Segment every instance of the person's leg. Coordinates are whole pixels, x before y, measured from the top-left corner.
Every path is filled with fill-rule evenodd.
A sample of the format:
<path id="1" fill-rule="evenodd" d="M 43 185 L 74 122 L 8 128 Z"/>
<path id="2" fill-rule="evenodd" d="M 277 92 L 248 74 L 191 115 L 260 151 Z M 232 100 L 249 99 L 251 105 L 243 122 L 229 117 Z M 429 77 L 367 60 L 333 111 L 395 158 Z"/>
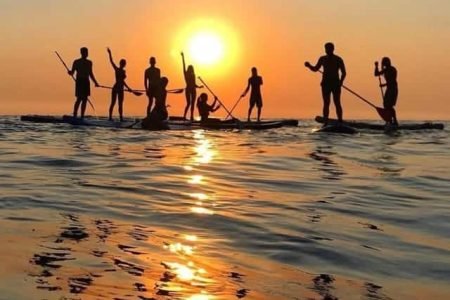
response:
<path id="1" fill-rule="evenodd" d="M 154 93 L 154 91 L 153 90 L 149 90 L 148 97 L 147 115 L 148 116 L 150 115 L 153 103 Z"/>
<path id="2" fill-rule="evenodd" d="M 323 106 L 323 113 L 324 125 L 326 125 L 328 124 L 329 114 L 329 108 L 331 95 L 331 91 L 328 89 L 324 87 L 322 87 Z"/>
<path id="3" fill-rule="evenodd" d="M 183 118 L 186 119 L 186 116 L 188 111 L 190 107 L 190 91 L 187 89 L 185 89 L 186 106 L 185 107 Z"/>
<path id="4" fill-rule="evenodd" d="M 77 98 L 74 104 L 73 117 L 76 118 L 78 113 L 79 106 L 81 102 L 81 99 L 79 98 Z"/>
<path id="5" fill-rule="evenodd" d="M 262 103 L 262 99 L 258 99 L 257 104 L 257 122 L 260 122 L 261 120 Z"/>
<path id="6" fill-rule="evenodd" d="M 124 98 L 124 94 L 123 90 L 118 92 L 118 105 L 119 111 L 120 121 L 123 122 L 123 106 Z"/>
<path id="7" fill-rule="evenodd" d="M 192 122 L 194 119 L 194 113 L 196 98 L 196 89 L 193 89 L 191 92 L 191 118 L 190 118 Z"/>
<path id="8" fill-rule="evenodd" d="M 251 120 L 251 114 L 253 109 L 255 105 L 255 103 L 251 98 L 250 100 L 250 104 L 248 112 L 248 116 L 247 121 L 250 122 Z"/>
<path id="9" fill-rule="evenodd" d="M 111 95 L 111 101 L 109 109 L 109 120 L 112 121 L 113 110 L 116 102 L 116 98 L 117 94 L 115 90 L 112 90 Z"/>
<path id="10" fill-rule="evenodd" d="M 333 90 L 333 99 L 336 110 L 336 114 L 339 122 L 342 122 L 343 120 L 343 110 L 341 104 L 340 98 L 341 94 L 341 89 L 339 88 L 337 88 Z"/>
<path id="11" fill-rule="evenodd" d="M 88 100 L 87 97 L 83 99 L 82 98 L 81 107 L 81 119 L 83 119 L 85 115 L 86 108 Z"/>

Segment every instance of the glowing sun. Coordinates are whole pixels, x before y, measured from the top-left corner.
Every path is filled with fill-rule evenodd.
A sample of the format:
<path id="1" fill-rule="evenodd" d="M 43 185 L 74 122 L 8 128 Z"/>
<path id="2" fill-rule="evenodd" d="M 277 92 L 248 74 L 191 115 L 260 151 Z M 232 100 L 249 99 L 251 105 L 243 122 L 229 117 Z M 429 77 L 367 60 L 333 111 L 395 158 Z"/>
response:
<path id="1" fill-rule="evenodd" d="M 196 63 L 204 65 L 212 65 L 218 63 L 224 56 L 224 42 L 218 34 L 211 32 L 198 32 L 192 36 L 188 43 L 188 50 L 190 55 L 194 61 Z"/>
<path id="2" fill-rule="evenodd" d="M 179 52 L 185 51 L 187 64 L 193 64 L 199 74 L 203 74 L 212 72 L 215 76 L 231 70 L 238 60 L 240 52 L 240 46 L 239 38 L 235 29 L 223 21 L 216 19 L 197 19 L 183 25 L 174 37 L 174 42 L 172 50 L 172 56 L 177 58 L 179 62 Z"/>

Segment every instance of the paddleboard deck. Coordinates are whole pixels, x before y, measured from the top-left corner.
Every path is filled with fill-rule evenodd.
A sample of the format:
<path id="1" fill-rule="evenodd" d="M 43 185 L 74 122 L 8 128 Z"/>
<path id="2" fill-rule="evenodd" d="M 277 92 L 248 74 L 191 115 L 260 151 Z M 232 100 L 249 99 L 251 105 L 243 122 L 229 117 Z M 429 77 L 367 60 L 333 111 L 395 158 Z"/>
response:
<path id="1" fill-rule="evenodd" d="M 322 127 L 314 131 L 314 132 L 327 133 L 348 134 L 356 134 L 357 132 L 358 131 L 354 128 L 350 126 L 342 124 L 337 124 L 330 124 Z"/>
<path id="2" fill-rule="evenodd" d="M 161 129 L 178 130 L 206 129 L 217 130 L 231 130 L 235 129 L 240 130 L 260 130 L 273 129 L 288 126 L 298 126 L 298 121 L 293 119 L 280 120 L 256 122 L 242 122 L 235 120 L 213 120 L 210 122 L 200 122 L 196 121 L 192 122 L 184 120 L 178 117 L 169 119 L 167 122 L 168 127 Z M 126 119 L 122 122 L 116 121 L 110 121 L 106 118 L 97 118 L 87 117 L 83 119 L 66 115 L 61 117 L 55 116 L 29 115 L 25 115 L 20 117 L 21 121 L 40 123 L 64 123 L 79 126 L 86 126 L 112 128 L 143 129 L 141 119 Z"/>
<path id="3" fill-rule="evenodd" d="M 342 124 L 358 129 L 378 130 L 383 131 L 387 131 L 391 132 L 397 130 L 428 130 L 432 129 L 437 130 L 444 130 L 444 124 L 440 123 L 425 122 L 421 123 L 405 123 L 398 126 L 388 126 L 388 128 L 385 124 L 373 123 L 369 122 L 351 121 L 344 121 Z M 315 121 L 319 123 L 324 123 L 324 119 L 320 116 L 316 116 Z M 329 119 L 329 123 L 330 125 L 334 124 L 338 124 L 338 121 L 334 119 Z"/>

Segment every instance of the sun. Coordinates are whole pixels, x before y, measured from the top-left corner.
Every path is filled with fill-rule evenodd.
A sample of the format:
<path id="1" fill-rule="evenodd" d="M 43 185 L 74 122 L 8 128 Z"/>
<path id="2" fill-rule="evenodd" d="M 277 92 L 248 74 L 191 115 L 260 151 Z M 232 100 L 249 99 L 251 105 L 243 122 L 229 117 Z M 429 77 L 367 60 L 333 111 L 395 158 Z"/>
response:
<path id="1" fill-rule="evenodd" d="M 197 19 L 181 25 L 178 33 L 174 35 L 173 45 L 171 53 L 178 63 L 180 56 L 180 52 L 184 52 L 186 57 L 186 63 L 194 66 L 197 73 L 199 74 L 215 76 L 229 72 L 235 65 L 238 61 L 240 56 L 240 40 L 237 30 L 223 20 L 215 19 Z"/>
<path id="2" fill-rule="evenodd" d="M 194 63 L 209 66 L 216 64 L 222 60 L 224 56 L 224 42 L 221 37 L 217 34 L 213 32 L 204 32 L 195 33 L 188 42 L 188 49 L 190 57 L 194 60 Z"/>

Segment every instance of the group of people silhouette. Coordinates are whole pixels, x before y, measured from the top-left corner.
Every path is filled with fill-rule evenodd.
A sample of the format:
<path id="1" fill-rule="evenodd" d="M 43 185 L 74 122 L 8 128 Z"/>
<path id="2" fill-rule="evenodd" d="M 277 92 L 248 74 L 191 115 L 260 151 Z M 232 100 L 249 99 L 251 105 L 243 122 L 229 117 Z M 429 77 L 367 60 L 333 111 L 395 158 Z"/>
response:
<path id="1" fill-rule="evenodd" d="M 144 71 L 144 82 L 145 92 L 148 98 L 148 104 L 145 118 L 143 124 L 152 125 L 156 127 L 168 118 L 167 106 L 166 101 L 168 91 L 166 89 L 169 82 L 168 78 L 161 75 L 160 69 L 156 67 L 156 61 L 155 57 L 151 57 L 149 61 L 150 66 Z M 75 80 L 75 92 L 76 100 L 74 105 L 73 116 L 78 118 L 78 112 L 80 109 L 80 118 L 84 118 L 86 109 L 90 94 L 90 81 L 92 80 L 96 87 L 101 87 L 95 77 L 93 71 L 93 63 L 88 58 L 89 53 L 87 47 L 80 48 L 81 57 L 73 62 L 72 68 L 67 72 L 72 76 L 76 75 Z M 196 74 L 192 65 L 186 66 L 184 53 L 181 53 L 184 79 L 186 84 L 184 90 L 186 101 L 183 118 L 186 119 L 189 113 L 189 121 L 194 121 L 194 110 L 196 105 L 202 122 L 208 121 L 210 113 L 219 109 L 221 105 L 217 103 L 217 97 L 212 104 L 208 104 L 208 95 L 205 93 L 201 93 L 197 100 L 197 89 L 203 88 L 203 85 L 198 85 L 196 81 Z M 124 91 L 135 92 L 126 82 L 126 72 L 125 68 L 127 63 L 125 59 L 121 59 L 118 66 L 115 62 L 111 50 L 107 48 L 110 63 L 114 70 L 115 74 L 115 82 L 111 89 L 111 101 L 109 109 L 109 120 L 112 120 L 115 105 L 118 103 L 118 108 L 120 121 L 124 121 L 123 114 Z M 249 79 L 247 87 L 241 97 L 245 97 L 249 90 L 251 90 L 250 103 L 248 114 L 248 121 L 250 121 L 252 111 L 255 105 L 258 109 L 257 121 L 260 121 L 261 116 L 262 102 L 261 85 L 263 84 L 262 77 L 258 75 L 256 67 L 251 69 L 252 75 Z"/>
<path id="2" fill-rule="evenodd" d="M 325 44 L 325 55 L 321 56 L 315 65 L 305 61 L 305 66 L 314 72 L 322 72 L 321 88 L 323 101 L 323 115 L 325 126 L 329 121 L 329 108 L 332 96 L 336 110 L 336 114 L 339 122 L 343 122 L 343 109 L 341 103 L 341 88 L 346 77 L 346 68 L 342 58 L 334 54 L 335 47 L 333 43 L 329 42 Z M 149 61 L 150 66 L 145 70 L 144 77 L 145 92 L 148 98 L 148 104 L 146 112 L 146 118 L 142 123 L 157 126 L 169 118 L 166 105 L 168 78 L 161 75 L 160 69 L 156 67 L 156 57 L 151 57 Z M 216 96 L 212 104 L 208 104 L 208 95 L 202 92 L 197 100 L 197 90 L 205 86 L 197 84 L 193 65 L 186 66 L 185 57 L 181 52 L 184 79 L 186 84 L 184 89 L 186 100 L 183 118 L 190 116 L 189 120 L 194 121 L 194 108 L 197 107 L 202 122 L 208 122 L 210 114 L 221 107 Z M 90 80 L 94 81 L 95 87 L 100 87 L 93 73 L 93 64 L 88 58 L 88 49 L 84 47 L 80 49 L 81 57 L 73 62 L 72 68 L 68 72 L 72 77 L 76 73 L 75 86 L 75 92 L 76 100 L 74 106 L 73 116 L 76 118 L 81 104 L 80 117 L 84 118 L 85 113 L 90 94 Z M 380 70 L 378 62 L 375 62 L 374 76 L 382 76 L 386 79 L 384 84 L 380 81 L 383 97 L 383 107 L 391 112 L 387 123 L 398 125 L 395 109 L 398 95 L 397 71 L 388 57 L 383 57 Z M 109 119 L 112 120 L 113 111 L 117 101 L 120 121 L 123 121 L 123 113 L 124 91 L 134 92 L 126 82 L 126 59 L 120 59 L 118 67 L 114 61 L 111 50 L 107 48 L 109 59 L 115 73 L 115 83 L 112 88 L 111 95 L 111 102 L 109 110 Z M 257 121 L 261 121 L 261 112 L 263 105 L 261 89 L 263 82 L 262 77 L 258 75 L 257 69 L 253 66 L 247 86 L 241 98 L 246 96 L 250 90 L 248 117 L 249 122 L 254 107 L 257 106 Z M 385 86 L 386 92 L 382 91 Z"/>
<path id="3" fill-rule="evenodd" d="M 343 111 L 341 103 L 341 89 L 347 74 L 344 62 L 342 58 L 334 54 L 335 47 L 333 43 L 329 42 L 324 45 L 326 55 L 320 57 L 314 67 L 310 62 L 305 62 L 305 66 L 314 72 L 320 71 L 322 74 L 321 88 L 323 101 L 323 112 L 324 126 L 327 125 L 329 118 L 329 107 L 331 100 L 331 96 L 333 96 L 333 100 L 336 110 L 336 114 L 339 122 L 343 123 Z M 392 66 L 390 58 L 384 57 L 381 63 L 381 69 L 379 69 L 379 63 L 375 61 L 375 68 L 374 75 L 380 78 L 380 86 L 383 98 L 383 108 L 387 111 L 389 116 L 386 122 L 393 125 L 398 126 L 395 108 L 398 95 L 397 72 L 396 68 Z M 382 85 L 380 76 L 384 75 L 385 83 Z M 386 87 L 386 91 L 383 93 L 383 87 Z"/>

